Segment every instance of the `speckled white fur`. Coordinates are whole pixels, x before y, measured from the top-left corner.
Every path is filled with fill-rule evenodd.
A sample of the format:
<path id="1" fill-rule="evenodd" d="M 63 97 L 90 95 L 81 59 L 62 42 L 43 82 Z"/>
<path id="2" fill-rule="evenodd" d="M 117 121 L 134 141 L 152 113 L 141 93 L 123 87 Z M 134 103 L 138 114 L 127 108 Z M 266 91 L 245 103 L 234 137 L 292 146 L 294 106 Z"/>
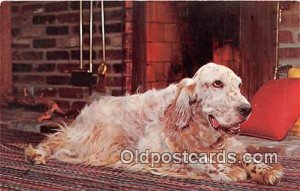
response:
<path id="1" fill-rule="evenodd" d="M 213 115 L 223 127 L 229 127 L 243 121 L 237 110 L 238 105 L 250 103 L 241 95 L 239 87 L 241 79 L 225 66 L 209 63 L 200 68 L 193 78 L 187 78 L 176 84 L 171 84 L 167 88 L 159 90 L 150 90 L 144 93 L 121 97 L 108 96 L 93 102 L 84 108 L 74 122 L 68 127 L 62 127 L 61 131 L 51 135 L 34 149 L 30 148 L 25 151 L 26 155 L 36 163 L 45 163 L 45 159 L 52 158 L 62 161 L 74 163 L 82 163 L 96 165 L 103 165 L 126 168 L 132 170 L 146 170 L 154 172 L 149 166 L 142 164 L 126 165 L 120 162 L 120 152 L 125 149 L 144 151 L 148 149 L 152 152 L 176 152 L 183 148 L 192 151 L 206 151 L 213 150 L 212 145 L 225 134 L 215 130 L 208 121 L 208 115 Z M 247 178 L 246 171 L 241 168 L 222 165 L 202 164 L 193 164 L 188 167 L 193 171 L 186 171 L 184 175 L 193 176 L 207 175 L 214 180 L 233 181 L 241 181 Z M 223 149 L 240 153 L 245 152 L 245 147 L 233 138 L 229 136 L 221 145 Z M 157 168 L 155 172 L 170 176 L 173 170 L 177 171 L 182 165 L 165 165 Z M 212 85 L 217 80 L 222 81 L 224 88 L 216 88 Z M 191 133 L 185 134 L 181 132 L 191 129 Z M 274 179 L 278 180 L 279 171 Z M 216 173 L 220 169 L 225 171 Z M 275 182 L 272 175 L 271 180 Z"/>

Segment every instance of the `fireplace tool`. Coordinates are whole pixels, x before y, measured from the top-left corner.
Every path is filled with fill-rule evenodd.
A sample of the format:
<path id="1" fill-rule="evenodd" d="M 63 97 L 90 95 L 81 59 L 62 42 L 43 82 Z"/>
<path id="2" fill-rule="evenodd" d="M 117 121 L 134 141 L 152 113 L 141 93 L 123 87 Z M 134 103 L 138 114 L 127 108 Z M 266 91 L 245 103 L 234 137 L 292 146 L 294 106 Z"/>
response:
<path id="1" fill-rule="evenodd" d="M 106 93 L 105 83 L 105 79 L 107 70 L 106 59 L 106 52 L 105 35 L 105 30 L 104 13 L 104 2 L 105 1 L 101 0 L 101 20 L 102 38 L 102 61 L 99 66 L 97 70 L 97 80 L 96 91 L 103 93 Z"/>
<path id="2" fill-rule="evenodd" d="M 89 54 L 89 70 L 83 69 L 83 11 L 82 0 L 80 0 L 80 47 L 80 68 L 72 71 L 71 82 L 72 85 L 84 87 L 90 87 L 92 84 L 92 46 L 93 20 L 93 1 L 90 1 L 90 32 L 89 39 L 90 37 Z"/>

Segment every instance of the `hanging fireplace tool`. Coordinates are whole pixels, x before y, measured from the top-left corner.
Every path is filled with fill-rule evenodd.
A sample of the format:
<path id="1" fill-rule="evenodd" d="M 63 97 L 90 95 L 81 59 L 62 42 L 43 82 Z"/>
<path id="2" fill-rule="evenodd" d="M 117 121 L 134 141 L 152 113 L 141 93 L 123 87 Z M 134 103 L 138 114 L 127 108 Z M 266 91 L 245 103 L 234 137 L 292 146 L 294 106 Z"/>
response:
<path id="1" fill-rule="evenodd" d="M 105 83 L 105 79 L 107 71 L 106 58 L 106 47 L 105 38 L 105 34 L 104 9 L 104 2 L 105 1 L 101 0 L 101 20 L 102 38 L 102 61 L 100 65 L 97 70 L 97 80 L 96 91 L 103 93 L 106 93 Z"/>
<path id="2" fill-rule="evenodd" d="M 90 32 L 89 36 L 90 40 L 89 51 L 89 70 L 83 69 L 83 11 L 82 0 L 80 0 L 80 68 L 72 71 L 71 82 L 72 85 L 76 86 L 87 87 L 91 87 L 92 83 L 92 74 L 93 76 L 92 69 L 92 53 L 93 27 L 93 1 L 90 1 Z"/>

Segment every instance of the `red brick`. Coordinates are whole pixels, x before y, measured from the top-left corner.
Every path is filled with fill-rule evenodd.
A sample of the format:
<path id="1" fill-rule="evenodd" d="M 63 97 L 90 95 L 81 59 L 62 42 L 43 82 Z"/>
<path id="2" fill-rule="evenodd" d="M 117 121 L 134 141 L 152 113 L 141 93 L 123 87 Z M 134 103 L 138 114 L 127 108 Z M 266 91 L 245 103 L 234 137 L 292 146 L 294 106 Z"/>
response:
<path id="1" fill-rule="evenodd" d="M 147 41 L 154 42 L 152 41 L 157 42 L 161 42 L 165 40 L 164 29 L 164 24 L 160 23 L 147 23 L 146 26 L 146 31 Z"/>
<path id="2" fill-rule="evenodd" d="M 147 85 L 147 90 L 152 89 L 152 82 L 149 82 L 148 80 Z"/>
<path id="3" fill-rule="evenodd" d="M 129 21 L 130 23 L 133 19 L 132 18 L 132 9 L 126 9 L 125 16 L 125 21 Z"/>
<path id="4" fill-rule="evenodd" d="M 124 5 L 124 1 L 104 1 L 104 7 L 107 7 L 105 8 L 110 7 L 123 7 Z M 98 5 L 100 8 L 100 3 Z"/>
<path id="5" fill-rule="evenodd" d="M 158 22 L 164 22 L 173 23 L 175 22 L 177 17 L 176 12 L 176 8 L 175 10 L 174 4 L 173 2 L 169 2 L 165 1 L 166 2 L 156 2 L 158 7 Z"/>
<path id="6" fill-rule="evenodd" d="M 17 49 L 26 49 L 30 48 L 30 44 L 22 43 L 13 43 L 12 46 L 12 48 Z"/>
<path id="7" fill-rule="evenodd" d="M 113 64 L 112 69 L 113 67 L 113 72 L 116 73 L 120 73 L 124 72 L 124 64 Z"/>
<path id="8" fill-rule="evenodd" d="M 46 54 L 47 60 L 69 60 L 69 52 L 67 51 L 62 50 L 60 51 L 48 51 Z"/>
<path id="9" fill-rule="evenodd" d="M 14 63 L 13 63 L 12 67 L 12 71 L 15 72 L 31 72 L 32 70 L 32 65 L 30 64 Z"/>
<path id="10" fill-rule="evenodd" d="M 297 11 L 299 14 L 300 10 L 300 3 L 296 1 L 292 2 L 294 1 L 284 1 L 286 2 L 282 2 L 280 3 L 283 8 L 284 11 L 289 11 L 289 10 L 293 11 Z"/>
<path id="11" fill-rule="evenodd" d="M 14 13 L 18 13 L 20 9 L 20 6 L 17 6 L 17 4 L 13 5 L 15 6 L 11 6 L 11 12 Z"/>
<path id="12" fill-rule="evenodd" d="M 106 45 L 109 46 L 118 47 L 122 47 L 123 39 L 121 33 L 120 35 L 118 34 L 108 37 L 106 37 L 105 42 L 106 40 Z"/>
<path id="13" fill-rule="evenodd" d="M 279 31 L 279 43 L 292 43 L 293 41 L 293 37 L 291 31 Z"/>
<path id="14" fill-rule="evenodd" d="M 64 48 L 75 47 L 79 47 L 79 36 L 67 36 L 63 38 L 56 41 L 56 47 Z"/>
<path id="15" fill-rule="evenodd" d="M 124 59 L 128 61 L 132 60 L 133 50 L 130 48 L 126 48 Z"/>
<path id="16" fill-rule="evenodd" d="M 13 51 L 13 59 L 18 61 L 13 69 L 14 79 L 18 87 L 31 85 L 31 81 L 37 81 L 33 83 L 32 88 L 36 90 L 36 94 L 43 92 L 51 97 L 53 96 L 60 100 L 67 101 L 67 107 L 70 107 L 70 103 L 75 103 L 73 99 L 69 100 L 66 98 L 60 99 L 60 95 L 58 89 L 64 87 L 71 88 L 70 83 L 71 74 L 72 70 L 79 69 L 79 37 L 78 33 L 79 15 L 78 9 L 79 2 L 54 1 L 56 2 L 12 2 L 14 12 L 12 16 Z M 106 44 L 108 45 L 107 56 L 109 72 L 112 74 L 119 74 L 124 72 L 126 66 L 121 63 L 111 62 L 111 60 L 123 60 L 126 55 L 123 48 L 123 32 L 125 28 L 124 18 L 121 18 L 125 13 L 123 8 L 124 2 L 107 2 L 105 3 L 116 8 L 104 10 L 107 22 L 106 27 L 106 31 L 109 35 L 106 36 Z M 93 54 L 94 62 L 93 68 L 95 72 L 102 58 L 102 41 L 99 29 L 101 23 L 95 22 L 93 27 L 94 29 L 94 38 L 93 40 L 94 50 Z M 112 94 L 116 95 L 120 95 L 124 92 L 122 88 L 127 82 L 124 77 L 112 77 L 108 84 L 114 87 L 110 89 Z M 89 42 L 88 36 L 89 28 L 88 21 L 84 25 L 84 50 L 89 54 L 88 50 Z M 95 2 L 94 13 L 94 21 L 100 21 L 100 11 L 98 2 Z M 89 2 L 84 2 L 84 18 L 89 21 Z M 83 98 L 78 99 L 79 102 L 87 98 L 89 93 L 83 88 Z M 84 63 L 84 69 L 89 68 L 88 64 L 89 55 Z M 48 91 L 47 87 L 52 87 L 56 90 Z M 131 62 L 131 54 L 126 61 Z M 126 43 L 128 50 L 132 50 Z M 24 43 L 23 39 L 29 41 Z M 39 83 L 38 87 L 33 85 Z M 130 17 L 130 12 L 126 15 Z M 42 11 L 42 14 L 36 14 Z M 132 75 L 129 71 L 128 75 Z M 41 76 L 44 72 L 45 76 Z M 33 77 L 39 75 L 41 77 Z"/>
<path id="17" fill-rule="evenodd" d="M 125 80 L 124 77 L 113 77 L 110 76 L 106 77 L 106 85 L 109 86 L 121 86 L 121 87 L 125 84 Z"/>
<path id="18" fill-rule="evenodd" d="M 79 1 L 71 1 L 71 5 L 70 6 L 72 10 L 79 10 L 80 5 Z M 83 1 L 82 5 L 83 9 L 89 9 L 90 7 L 90 2 L 88 1 Z"/>
<path id="19" fill-rule="evenodd" d="M 35 15 L 37 16 L 33 16 L 32 21 L 33 24 L 52 24 L 54 23 L 56 19 L 54 15 Z"/>
<path id="20" fill-rule="evenodd" d="M 80 54 L 79 50 L 75 50 L 71 51 L 71 59 L 75 60 L 79 60 L 80 58 Z M 83 50 L 83 60 L 89 60 L 90 54 L 89 50 Z M 96 59 L 96 51 L 92 51 L 92 59 Z"/>
<path id="21" fill-rule="evenodd" d="M 79 111 L 83 109 L 82 108 L 88 103 L 81 101 L 77 101 L 73 103 L 72 104 L 71 108 Z"/>
<path id="22" fill-rule="evenodd" d="M 122 90 L 112 90 L 112 95 L 115 96 L 123 96 L 124 94 Z"/>
<path id="23" fill-rule="evenodd" d="M 39 37 L 44 35 L 45 33 L 45 28 L 44 26 L 36 25 L 38 26 L 22 27 L 21 30 L 22 37 L 32 37 L 39 38 Z"/>
<path id="24" fill-rule="evenodd" d="M 105 20 L 114 21 L 119 21 L 121 17 L 122 19 L 123 10 L 121 9 L 117 9 L 119 10 L 113 10 L 105 11 Z M 93 20 L 96 21 L 100 21 L 101 19 L 101 12 L 97 12 L 99 11 L 93 13 Z M 87 17 L 86 21 L 89 21 L 89 18 L 88 18 Z M 89 17 L 89 14 L 88 16 Z"/>
<path id="25" fill-rule="evenodd" d="M 108 33 L 118 33 L 123 31 L 123 24 L 121 23 L 114 23 L 110 24 L 105 24 L 105 32 Z M 125 30 L 127 31 L 129 31 L 127 30 L 132 31 L 131 27 L 132 28 L 131 24 L 126 22 L 125 25 Z M 99 31 L 103 30 L 102 29 L 102 27 L 100 24 L 99 26 Z"/>
<path id="26" fill-rule="evenodd" d="M 146 70 L 147 74 L 147 81 L 150 82 L 155 81 L 155 67 L 151 66 L 153 65 L 148 65 L 146 69 L 147 71 Z"/>
<path id="27" fill-rule="evenodd" d="M 62 98 L 82 98 L 84 97 L 83 90 L 82 88 L 74 88 L 62 87 L 64 88 L 60 88 L 58 89 L 59 95 Z"/>
<path id="28" fill-rule="evenodd" d="M 149 22 L 157 22 L 158 18 L 158 11 L 157 2 L 153 2 L 149 1 L 150 2 L 146 2 L 146 21 Z"/>
<path id="29" fill-rule="evenodd" d="M 36 75 L 13 75 L 13 83 L 24 84 L 32 84 L 30 85 L 39 84 L 43 84 L 44 82 L 44 76 Z"/>
<path id="30" fill-rule="evenodd" d="M 21 29 L 19 28 L 12 28 L 11 33 L 11 35 L 14 37 L 22 35 L 21 34 Z"/>
<path id="31" fill-rule="evenodd" d="M 44 64 L 40 63 L 39 64 L 33 65 L 33 71 L 36 72 L 51 72 L 55 70 L 55 64 L 51 63 Z"/>
<path id="32" fill-rule="evenodd" d="M 70 84 L 70 76 L 63 76 L 54 75 L 50 76 L 46 76 L 46 83 L 52 85 L 63 85 Z"/>
<path id="33" fill-rule="evenodd" d="M 300 42 L 300 33 L 298 33 L 298 42 Z"/>
<path id="34" fill-rule="evenodd" d="M 47 35 L 64 35 L 68 34 L 69 31 L 68 26 L 48 26 L 47 25 L 46 30 Z"/>
<path id="35" fill-rule="evenodd" d="M 133 32 L 133 24 L 129 22 L 125 22 L 125 32 L 128 34 L 132 34 Z"/>
<path id="36" fill-rule="evenodd" d="M 182 63 L 182 56 L 181 51 L 182 53 L 181 47 L 181 43 L 179 42 L 175 43 L 172 43 L 172 59 L 174 63 L 175 61 L 178 65 L 178 63 Z"/>
<path id="37" fill-rule="evenodd" d="M 32 22 L 30 17 L 20 16 L 22 17 L 12 17 L 12 21 L 11 23 L 13 27 L 15 26 L 20 27 L 18 26 L 30 25 L 31 23 Z"/>
<path id="38" fill-rule="evenodd" d="M 130 9 L 128 8 L 132 9 L 133 5 L 133 2 L 131 1 L 125 1 L 125 5 L 126 9 Z"/>
<path id="39" fill-rule="evenodd" d="M 67 63 L 63 64 L 58 64 L 57 67 L 57 71 L 61 73 L 71 73 L 73 69 L 74 70 L 79 69 L 80 65 L 79 67 L 79 63 L 77 64 L 70 64 Z"/>
<path id="40" fill-rule="evenodd" d="M 52 48 L 56 46 L 56 40 L 54 39 L 34 39 L 33 42 L 33 48 Z"/>
<path id="41" fill-rule="evenodd" d="M 295 27 L 299 27 L 300 25 L 300 14 L 283 14 L 282 19 L 281 26 Z"/>
<path id="42" fill-rule="evenodd" d="M 107 50 L 106 53 L 106 59 L 111 60 L 118 60 L 123 59 L 123 51 L 121 50 Z M 100 51 L 99 58 L 102 58 L 102 51 Z"/>
<path id="43" fill-rule="evenodd" d="M 68 3 L 67 1 L 62 1 L 64 2 L 59 2 L 49 3 L 45 4 L 45 12 L 56 12 L 67 11 L 68 9 L 69 4 Z"/>
<path id="44" fill-rule="evenodd" d="M 30 45 L 28 44 L 14 44 L 16 43 L 12 44 L 12 48 L 17 49 L 25 49 L 30 48 Z"/>
<path id="45" fill-rule="evenodd" d="M 57 15 L 57 21 L 60 23 L 78 23 L 79 21 L 80 15 L 77 13 L 63 13 L 65 14 L 61 14 Z"/>
<path id="46" fill-rule="evenodd" d="M 22 60 L 21 53 L 18 51 L 13 51 L 12 54 L 12 60 Z"/>
<path id="47" fill-rule="evenodd" d="M 57 89 L 53 88 L 36 87 L 34 87 L 34 88 L 34 95 L 37 96 L 44 95 L 46 97 L 55 97 L 57 94 Z"/>
<path id="48" fill-rule="evenodd" d="M 279 51 L 279 58 L 300 58 L 300 48 L 280 48 Z"/>
<path id="49" fill-rule="evenodd" d="M 164 88 L 168 86 L 168 83 L 166 82 L 153 82 L 152 84 L 152 88 L 156 89 L 160 89 Z"/>
<path id="50" fill-rule="evenodd" d="M 27 60 L 42 60 L 43 58 L 44 53 L 41 51 L 25 51 L 27 52 L 22 52 L 21 55 L 22 55 L 22 59 Z"/>
<path id="51" fill-rule="evenodd" d="M 30 4 L 24 5 L 22 6 L 21 11 L 22 14 L 26 13 L 39 12 L 39 13 L 44 11 L 43 4 L 39 3 L 33 3 L 35 4 Z"/>
<path id="52" fill-rule="evenodd" d="M 159 63 L 152 63 L 151 65 L 147 66 L 147 80 L 153 82 L 161 81 L 165 81 L 167 76 L 169 75 L 167 73 L 166 75 L 165 68 L 165 64 L 163 63 L 157 62 Z"/>
<path id="53" fill-rule="evenodd" d="M 168 42 L 176 42 L 180 41 L 180 32 L 179 34 L 180 29 L 178 24 L 175 24 L 169 23 L 164 25 L 164 40 Z"/>
<path id="54" fill-rule="evenodd" d="M 147 61 L 150 62 L 154 62 L 159 61 L 157 62 L 164 61 L 171 61 L 172 59 L 172 44 L 170 43 L 147 43 Z"/>
<path id="55" fill-rule="evenodd" d="M 26 49 L 30 48 L 31 40 L 29 39 L 13 39 L 12 43 L 12 47 L 15 49 Z"/>

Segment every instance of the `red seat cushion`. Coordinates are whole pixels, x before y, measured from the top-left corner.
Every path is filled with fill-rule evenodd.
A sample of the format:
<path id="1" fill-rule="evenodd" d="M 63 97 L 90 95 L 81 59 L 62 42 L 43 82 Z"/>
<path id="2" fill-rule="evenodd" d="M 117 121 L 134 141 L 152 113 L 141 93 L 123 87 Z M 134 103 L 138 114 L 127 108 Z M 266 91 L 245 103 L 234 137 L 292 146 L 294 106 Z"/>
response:
<path id="1" fill-rule="evenodd" d="M 271 80 L 264 84 L 256 93 L 251 101 L 252 106 L 253 110 L 249 118 L 246 122 L 241 125 L 241 134 L 249 135 L 264 138 L 275 140 L 280 140 L 284 138 L 288 131 L 293 125 L 297 119 L 300 113 L 300 79 L 293 79 L 285 78 L 287 79 Z"/>

